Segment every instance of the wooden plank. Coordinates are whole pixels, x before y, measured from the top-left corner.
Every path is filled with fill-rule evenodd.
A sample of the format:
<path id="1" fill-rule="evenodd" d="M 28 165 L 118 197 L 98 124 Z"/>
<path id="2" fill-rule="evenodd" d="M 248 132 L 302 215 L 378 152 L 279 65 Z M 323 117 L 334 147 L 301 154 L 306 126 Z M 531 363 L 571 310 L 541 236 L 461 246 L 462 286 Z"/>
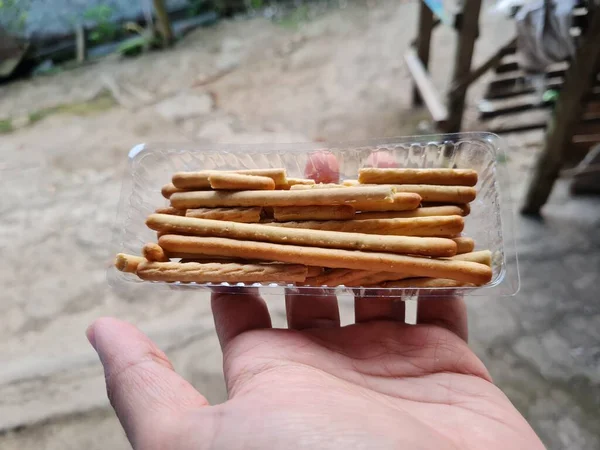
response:
<path id="1" fill-rule="evenodd" d="M 556 105 L 555 113 L 549 124 L 544 150 L 540 155 L 536 164 L 534 175 L 530 183 L 524 204 L 521 211 L 524 214 L 539 215 L 541 207 L 545 204 L 553 188 L 554 183 L 559 174 L 564 157 L 565 150 L 570 146 L 573 136 L 573 132 L 581 117 L 583 109 L 583 97 L 593 87 L 600 61 L 600 48 L 597 44 L 600 40 L 600 13 L 597 7 L 590 19 L 589 28 L 582 43 L 579 47 L 566 75 L 564 87 Z"/>
<path id="2" fill-rule="evenodd" d="M 415 50 L 411 48 L 406 53 L 404 57 L 408 68 L 422 99 L 434 121 L 439 124 L 443 124 L 447 119 L 448 113 L 446 107 L 443 103 L 428 73 L 424 67 Z"/>
<path id="3" fill-rule="evenodd" d="M 418 35 L 415 44 L 417 51 L 417 55 L 421 62 L 424 69 L 427 71 L 429 63 L 430 45 L 431 37 L 434 24 L 434 16 L 431 10 L 424 1 L 420 1 L 419 21 L 418 30 Z M 412 102 L 413 106 L 419 106 L 423 104 L 423 100 L 416 85 L 413 86 Z"/>

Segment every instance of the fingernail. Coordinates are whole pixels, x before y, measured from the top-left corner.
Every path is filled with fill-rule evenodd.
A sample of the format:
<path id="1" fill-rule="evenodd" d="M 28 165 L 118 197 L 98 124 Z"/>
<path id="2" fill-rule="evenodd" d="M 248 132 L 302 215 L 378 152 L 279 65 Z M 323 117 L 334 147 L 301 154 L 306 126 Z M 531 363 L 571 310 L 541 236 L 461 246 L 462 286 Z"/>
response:
<path id="1" fill-rule="evenodd" d="M 89 342 L 94 349 L 95 350 L 97 351 L 96 346 L 94 328 L 93 330 L 93 325 L 92 323 L 86 330 L 86 336 Z"/>

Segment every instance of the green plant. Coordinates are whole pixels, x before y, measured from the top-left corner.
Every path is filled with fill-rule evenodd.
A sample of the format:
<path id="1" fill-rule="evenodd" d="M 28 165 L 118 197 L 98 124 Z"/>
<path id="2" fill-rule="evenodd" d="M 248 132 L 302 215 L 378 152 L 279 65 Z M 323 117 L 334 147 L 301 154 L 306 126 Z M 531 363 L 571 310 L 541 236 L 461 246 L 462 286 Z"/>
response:
<path id="1" fill-rule="evenodd" d="M 28 15 L 28 12 L 31 0 L 0 0 L 0 26 L 4 27 L 9 34 L 20 34 L 24 31 Z"/>
<path id="2" fill-rule="evenodd" d="M 89 36 L 90 41 L 95 43 L 110 42 L 117 36 L 119 30 L 119 26 L 112 22 L 112 20 L 114 13 L 113 9 L 107 5 L 99 5 L 89 8 L 84 12 L 83 17 L 86 21 L 94 22 L 94 29 Z"/>

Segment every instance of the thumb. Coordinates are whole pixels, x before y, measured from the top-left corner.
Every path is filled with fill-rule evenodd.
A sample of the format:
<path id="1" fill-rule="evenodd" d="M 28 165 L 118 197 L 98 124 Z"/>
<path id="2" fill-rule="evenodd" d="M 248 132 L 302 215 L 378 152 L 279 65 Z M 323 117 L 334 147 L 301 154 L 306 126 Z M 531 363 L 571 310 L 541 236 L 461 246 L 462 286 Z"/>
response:
<path id="1" fill-rule="evenodd" d="M 167 448 L 170 435 L 177 432 L 177 426 L 185 412 L 209 405 L 208 401 L 186 381 L 176 373 L 165 354 L 145 335 L 132 325 L 112 318 L 99 318 L 86 331 L 88 339 L 98 354 L 104 369 L 108 397 L 131 443 L 134 448 Z"/>

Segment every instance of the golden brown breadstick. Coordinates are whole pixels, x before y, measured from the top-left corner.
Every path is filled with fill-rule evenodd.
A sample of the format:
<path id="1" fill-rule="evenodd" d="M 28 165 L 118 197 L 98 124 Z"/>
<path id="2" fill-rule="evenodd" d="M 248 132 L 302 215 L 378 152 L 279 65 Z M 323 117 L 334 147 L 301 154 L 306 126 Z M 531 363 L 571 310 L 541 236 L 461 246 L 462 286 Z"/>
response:
<path id="1" fill-rule="evenodd" d="M 182 189 L 187 189 L 210 188 L 209 176 L 213 174 L 226 172 L 231 173 L 268 177 L 272 179 L 276 185 L 287 185 L 287 182 L 285 169 L 249 169 L 247 170 L 223 171 L 207 170 L 196 172 L 181 172 L 173 174 L 172 181 L 175 187 Z"/>
<path id="2" fill-rule="evenodd" d="M 430 237 L 396 236 L 378 236 L 356 233 L 340 233 L 329 231 L 307 229 L 283 228 L 260 224 L 249 224 L 156 214 L 152 214 L 147 218 L 146 223 L 149 228 L 174 233 L 183 233 L 187 235 L 214 237 L 226 237 L 234 239 L 320 247 L 410 254 L 428 256 L 452 256 L 456 254 L 456 244 L 450 239 Z"/>
<path id="3" fill-rule="evenodd" d="M 119 271 L 131 273 L 135 273 L 139 264 L 147 260 L 143 257 L 126 254 L 122 253 L 118 253 L 116 256 L 114 265 Z"/>
<path id="4" fill-rule="evenodd" d="M 347 179 L 349 180 L 344 180 L 342 184 L 345 186 L 351 187 L 360 185 L 360 182 L 357 180 L 351 179 Z"/>
<path id="5" fill-rule="evenodd" d="M 211 188 L 218 190 L 271 190 L 275 189 L 275 183 L 273 179 L 268 177 L 225 172 L 209 174 L 209 180 Z"/>
<path id="6" fill-rule="evenodd" d="M 355 215 L 354 220 L 375 219 L 407 218 L 438 216 L 442 216 L 459 215 L 464 216 L 464 209 L 458 205 L 445 205 L 447 206 L 423 207 L 408 211 L 384 211 L 362 212 Z"/>
<path id="7" fill-rule="evenodd" d="M 322 274 L 324 270 L 324 268 L 323 267 L 313 266 L 308 266 L 307 269 L 307 278 L 310 277 L 315 277 Z"/>
<path id="8" fill-rule="evenodd" d="M 315 181 L 311 179 L 293 178 L 287 178 L 287 184 L 285 185 L 278 186 L 279 189 L 289 190 L 292 186 L 297 185 L 314 185 Z"/>
<path id="9" fill-rule="evenodd" d="M 469 169 L 455 169 L 433 168 L 418 169 L 404 168 L 364 168 L 359 170 L 359 182 L 363 184 L 414 184 L 464 186 L 475 186 L 477 183 L 477 171 Z"/>
<path id="10" fill-rule="evenodd" d="M 160 208 L 156 208 L 155 213 L 162 214 L 169 214 L 174 215 L 185 216 L 186 214 L 186 210 L 181 210 L 170 207 L 164 207 Z"/>
<path id="11" fill-rule="evenodd" d="M 457 255 L 460 254 L 468 253 L 473 251 L 475 244 L 474 240 L 470 238 L 466 237 L 457 237 L 452 239 L 455 243 L 456 241 L 457 247 Z"/>
<path id="12" fill-rule="evenodd" d="M 380 201 L 371 201 L 367 202 L 359 200 L 351 204 L 358 211 L 402 211 L 413 210 L 417 208 L 421 202 L 421 198 L 418 194 L 412 193 L 397 193 L 393 195 L 393 203 L 391 203 Z M 354 189 L 362 189 L 360 188 L 351 188 Z"/>
<path id="13" fill-rule="evenodd" d="M 471 210 L 470 204 L 466 203 L 462 204 L 454 204 L 450 205 L 446 203 L 442 202 L 427 202 L 423 201 L 421 204 L 421 208 L 446 207 L 444 208 L 451 207 L 458 208 L 462 211 L 458 215 L 467 216 L 470 214 Z"/>
<path id="14" fill-rule="evenodd" d="M 324 189 L 343 188 L 347 186 L 335 183 L 322 183 L 314 184 L 314 183 L 311 185 L 301 184 L 297 184 L 290 187 L 290 190 L 301 190 L 320 189 Z"/>
<path id="15" fill-rule="evenodd" d="M 142 249 L 142 254 L 146 260 L 156 262 L 164 262 L 169 261 L 169 258 L 158 244 L 154 243 L 146 243 Z"/>
<path id="16" fill-rule="evenodd" d="M 185 192 L 185 190 L 183 189 L 179 189 L 172 184 L 173 183 L 168 183 L 161 188 L 161 193 L 164 198 L 169 199 L 173 193 L 178 192 Z"/>
<path id="17" fill-rule="evenodd" d="M 228 263 L 224 264 L 216 263 L 201 263 L 191 262 L 187 263 L 173 262 L 142 262 L 137 269 L 137 275 L 142 279 L 152 281 L 179 282 L 195 282 L 199 283 L 214 282 L 279 282 L 301 282 L 305 280 L 307 272 L 306 266 L 302 265 L 278 264 L 266 265 Z"/>
<path id="18" fill-rule="evenodd" d="M 423 202 L 429 202 L 459 204 L 468 203 L 472 201 L 476 198 L 476 190 L 474 187 L 460 186 L 425 185 L 407 185 L 378 185 L 394 188 L 397 193 L 415 193 L 421 196 Z M 367 187 L 378 186 L 372 183 L 368 185 L 360 185 Z"/>
<path id="19" fill-rule="evenodd" d="M 258 242 L 242 241 L 224 238 L 212 238 L 192 236 L 166 235 L 159 238 L 159 245 L 169 252 L 185 252 L 206 255 L 216 255 L 232 257 L 251 258 L 297 264 L 308 262 L 312 265 L 334 268 L 346 268 L 363 270 L 366 266 L 375 271 L 391 271 L 410 274 L 416 277 L 425 277 L 448 278 L 476 284 L 484 284 L 490 281 L 492 277 L 492 269 L 482 264 L 446 259 L 435 259 L 385 253 L 354 251 L 327 248 L 309 247 Z"/>
<path id="20" fill-rule="evenodd" d="M 185 215 L 188 217 L 200 218 L 216 220 L 225 220 L 244 223 L 256 223 L 261 221 L 262 207 L 233 207 L 231 208 L 208 208 L 188 209 Z"/>
<path id="21" fill-rule="evenodd" d="M 432 237 L 436 236 L 441 237 L 454 236 L 462 232 L 464 225 L 464 219 L 460 216 L 434 216 L 430 217 L 426 217 L 391 219 L 345 220 L 313 221 L 296 221 L 264 224 L 267 226 L 274 226 L 286 228 L 296 228 L 357 233 L 384 235 L 409 236 Z"/>
<path id="22" fill-rule="evenodd" d="M 294 206 L 282 207 L 274 207 L 274 216 L 275 220 L 280 222 L 287 221 L 318 220 L 344 220 L 354 218 L 355 212 L 354 208 L 350 205 L 336 205 L 332 206 L 304 206 L 298 207 Z"/>
<path id="23" fill-rule="evenodd" d="M 489 266 L 491 266 L 492 260 L 492 255 L 491 251 L 487 250 L 481 250 L 483 251 L 470 252 L 456 255 L 451 258 L 455 260 L 475 262 Z"/>
<path id="24" fill-rule="evenodd" d="M 356 188 L 336 189 L 293 190 L 255 191 L 226 192 L 202 191 L 173 193 L 170 200 L 173 207 L 181 209 L 208 207 L 243 206 L 299 206 L 353 204 L 358 202 L 367 205 L 371 202 L 393 203 L 394 189 L 385 187 L 360 187 Z"/>
<path id="25" fill-rule="evenodd" d="M 476 283 L 472 283 L 450 279 L 436 278 L 408 278 L 400 281 L 391 281 L 383 283 L 382 287 L 387 288 L 444 288 L 467 287 L 474 287 L 478 285 Z"/>
<path id="26" fill-rule="evenodd" d="M 305 285 L 316 286 L 328 286 L 333 287 L 342 285 L 349 286 L 356 286 L 354 281 L 374 272 L 361 270 L 349 269 L 332 269 L 330 271 L 317 276 L 310 277 L 308 276 L 304 283 Z"/>

